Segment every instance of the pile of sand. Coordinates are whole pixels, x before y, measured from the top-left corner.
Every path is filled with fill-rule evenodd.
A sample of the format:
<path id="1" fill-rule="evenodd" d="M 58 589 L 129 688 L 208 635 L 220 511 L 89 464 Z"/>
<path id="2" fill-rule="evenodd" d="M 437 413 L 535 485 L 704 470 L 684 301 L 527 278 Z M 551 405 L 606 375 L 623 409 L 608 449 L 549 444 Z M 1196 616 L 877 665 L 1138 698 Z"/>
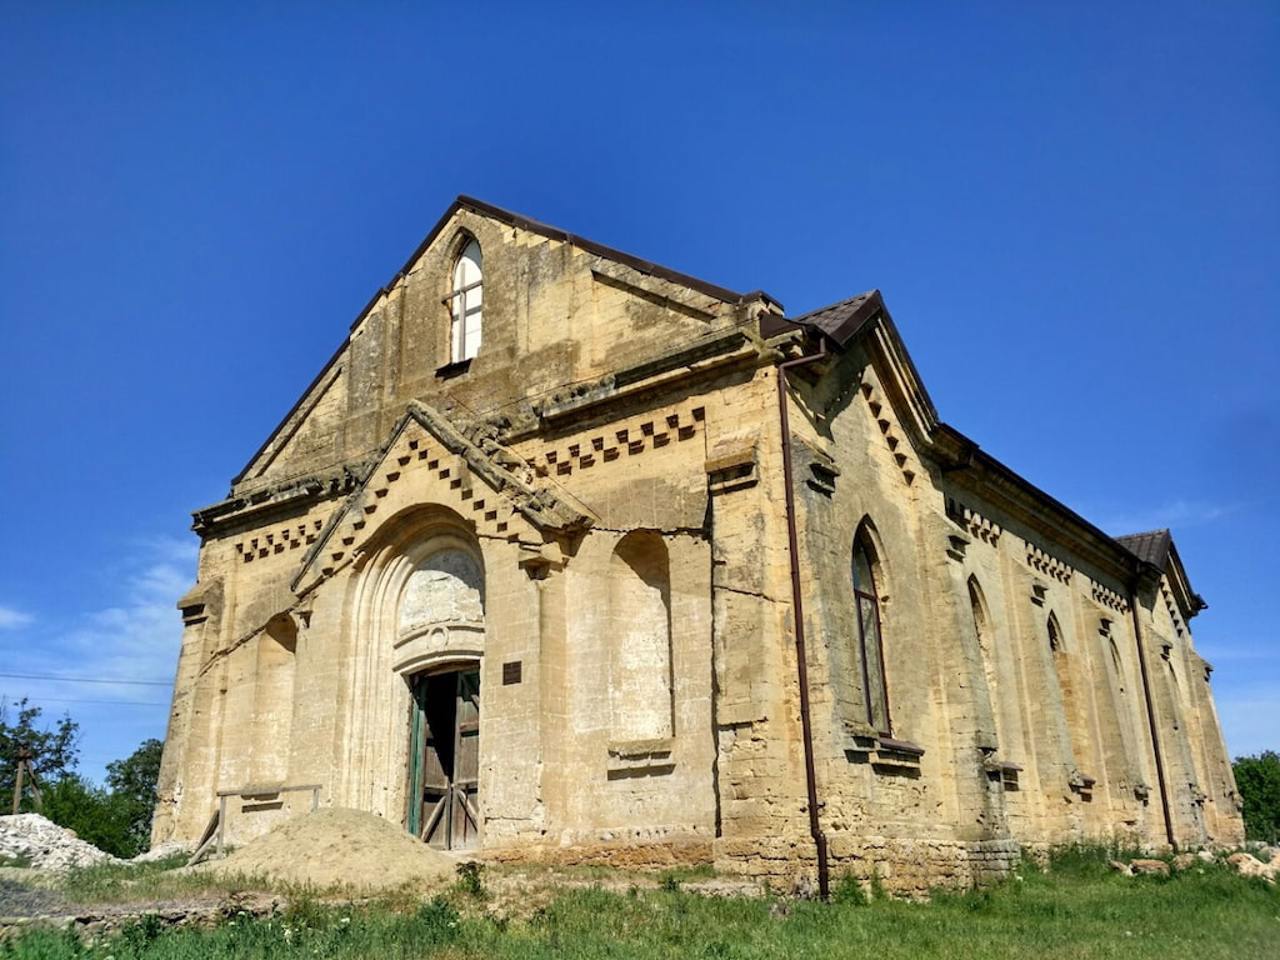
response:
<path id="1" fill-rule="evenodd" d="M 365 892 L 388 890 L 410 883 L 419 886 L 432 884 L 454 875 L 457 861 L 411 837 L 403 828 L 373 814 L 342 808 L 326 808 L 288 819 L 259 838 L 238 849 L 223 860 L 202 864 L 194 869 L 226 877 L 238 875 L 318 888 L 346 887 Z"/>

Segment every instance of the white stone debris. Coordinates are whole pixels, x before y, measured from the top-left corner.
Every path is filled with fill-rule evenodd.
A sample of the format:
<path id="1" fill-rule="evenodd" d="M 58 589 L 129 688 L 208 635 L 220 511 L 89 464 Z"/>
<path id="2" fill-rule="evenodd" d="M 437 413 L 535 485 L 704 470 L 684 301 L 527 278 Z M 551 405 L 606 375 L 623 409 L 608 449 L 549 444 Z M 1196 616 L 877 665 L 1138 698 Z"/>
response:
<path id="1" fill-rule="evenodd" d="M 120 862 L 117 858 L 78 838 L 75 832 L 57 825 L 38 813 L 0 816 L 0 858 L 27 861 L 32 868 L 59 871 L 111 862 Z"/>

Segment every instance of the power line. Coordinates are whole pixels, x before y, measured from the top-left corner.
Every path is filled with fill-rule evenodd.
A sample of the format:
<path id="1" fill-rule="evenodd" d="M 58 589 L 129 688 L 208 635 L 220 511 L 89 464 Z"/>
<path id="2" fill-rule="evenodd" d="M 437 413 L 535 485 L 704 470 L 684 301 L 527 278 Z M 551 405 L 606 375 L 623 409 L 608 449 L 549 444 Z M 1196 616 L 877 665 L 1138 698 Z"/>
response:
<path id="1" fill-rule="evenodd" d="M 27 695 L 6 695 L 14 699 L 24 699 L 41 702 L 121 705 L 146 706 L 169 706 L 169 704 L 162 702 L 84 699 L 70 698 L 52 698 Z"/>
<path id="2" fill-rule="evenodd" d="M 0 673 L 0 678 L 86 683 L 158 686 L 171 687 L 172 681 L 155 681 L 120 679 L 86 678 L 51 675 L 7 673 Z"/>

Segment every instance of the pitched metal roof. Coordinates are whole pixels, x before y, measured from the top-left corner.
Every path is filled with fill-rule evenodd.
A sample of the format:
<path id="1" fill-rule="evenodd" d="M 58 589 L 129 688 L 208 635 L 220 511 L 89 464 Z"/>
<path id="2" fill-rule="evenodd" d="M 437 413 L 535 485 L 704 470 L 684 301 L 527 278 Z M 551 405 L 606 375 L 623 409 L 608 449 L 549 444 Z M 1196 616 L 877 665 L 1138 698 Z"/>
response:
<path id="1" fill-rule="evenodd" d="M 780 334 L 795 326 L 805 327 L 820 333 L 831 339 L 839 347 L 843 347 L 872 319 L 885 307 L 879 290 L 871 290 L 793 318 L 787 318 L 776 315 L 766 315 L 761 318 L 761 332 L 766 338 Z"/>
<path id="2" fill-rule="evenodd" d="M 1144 562 L 1152 564 L 1162 571 L 1166 568 L 1172 543 L 1171 532 L 1167 529 L 1156 530 L 1120 536 L 1113 538 L 1119 543 Z"/>

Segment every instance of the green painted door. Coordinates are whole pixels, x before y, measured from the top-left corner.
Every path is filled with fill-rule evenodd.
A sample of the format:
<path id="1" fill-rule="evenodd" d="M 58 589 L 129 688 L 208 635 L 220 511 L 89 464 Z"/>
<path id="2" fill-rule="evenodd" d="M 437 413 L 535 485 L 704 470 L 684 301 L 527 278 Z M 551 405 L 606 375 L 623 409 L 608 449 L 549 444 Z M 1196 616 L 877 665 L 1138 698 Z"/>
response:
<path id="1" fill-rule="evenodd" d="M 443 849 L 468 849 L 478 845 L 480 817 L 478 809 L 479 670 L 473 669 L 412 677 L 413 707 L 411 719 L 409 787 L 407 830 L 431 845 Z"/>

